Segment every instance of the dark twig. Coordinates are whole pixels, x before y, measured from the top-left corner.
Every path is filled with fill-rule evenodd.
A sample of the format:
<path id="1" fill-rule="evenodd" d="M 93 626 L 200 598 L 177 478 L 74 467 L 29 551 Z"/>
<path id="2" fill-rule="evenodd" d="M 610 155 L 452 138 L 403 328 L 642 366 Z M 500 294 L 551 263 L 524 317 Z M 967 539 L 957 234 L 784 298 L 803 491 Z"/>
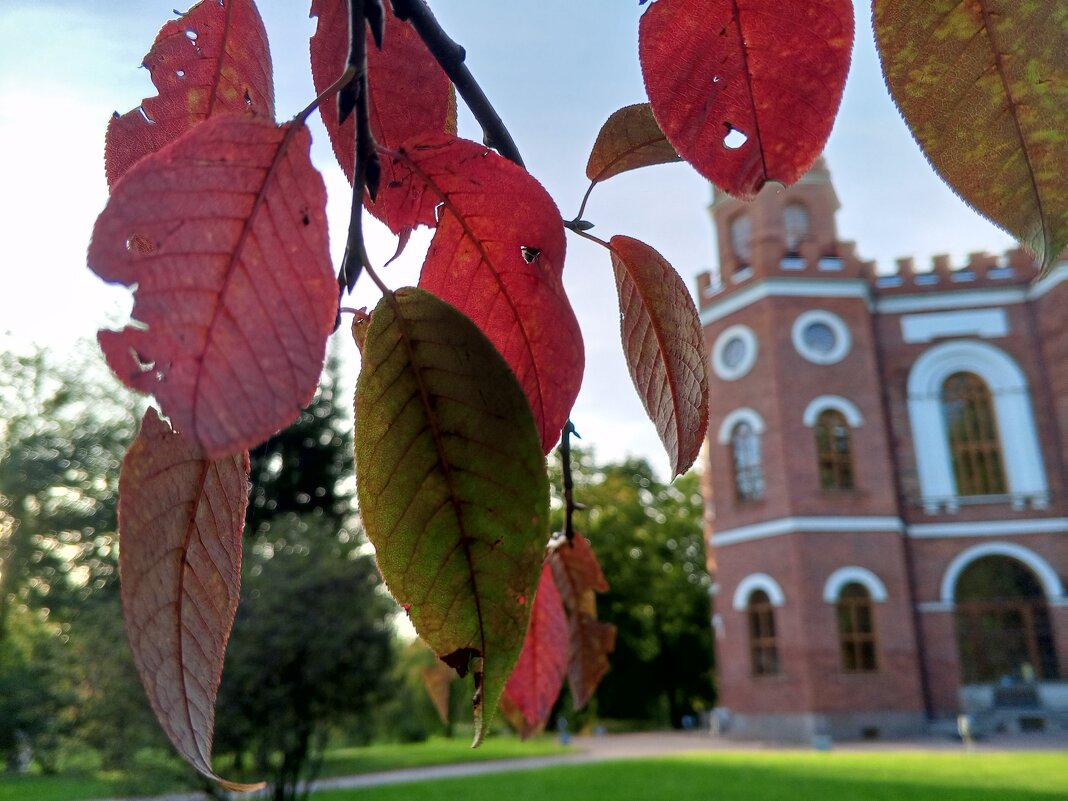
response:
<path id="1" fill-rule="evenodd" d="M 367 22 L 366 3 L 373 7 L 380 4 L 380 0 L 349 0 L 350 48 L 347 67 L 355 71 L 355 78 L 338 96 L 339 120 L 345 120 L 350 113 L 355 113 L 355 150 L 350 217 L 346 248 L 338 278 L 339 294 L 347 290 L 351 292 L 362 270 L 369 262 L 363 237 L 362 216 L 365 189 L 373 198 L 377 192 L 380 170 L 376 144 L 371 133 L 369 117 L 365 26 Z"/>
<path id="2" fill-rule="evenodd" d="M 422 0 L 391 0 L 395 15 L 411 24 L 448 76 L 482 128 L 486 145 L 496 150 L 504 157 L 523 167 L 523 161 L 512 137 L 488 99 L 464 62 L 466 57 L 466 51 L 446 34 L 429 8 Z"/>
<path id="3" fill-rule="evenodd" d="M 574 486 L 572 472 L 570 436 L 579 437 L 574 425 L 569 418 L 563 427 L 561 442 L 559 447 L 562 463 L 563 486 L 565 506 L 564 536 L 569 544 L 573 541 L 575 534 L 573 522 L 574 512 L 584 507 L 574 502 L 573 493 Z"/>

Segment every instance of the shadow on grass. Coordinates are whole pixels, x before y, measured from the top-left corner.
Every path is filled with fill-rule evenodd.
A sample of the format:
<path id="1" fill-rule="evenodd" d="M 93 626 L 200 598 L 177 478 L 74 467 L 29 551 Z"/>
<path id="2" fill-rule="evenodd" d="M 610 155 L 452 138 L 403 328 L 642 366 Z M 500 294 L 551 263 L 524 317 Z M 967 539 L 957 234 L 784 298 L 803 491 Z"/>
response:
<path id="1" fill-rule="evenodd" d="M 323 801 L 410 801 L 483 801 L 601 801 L 839 801 L 1064 801 L 1068 796 L 1068 756 L 1048 754 L 720 754 L 566 766 L 514 773 L 325 793 L 315 796 Z"/>

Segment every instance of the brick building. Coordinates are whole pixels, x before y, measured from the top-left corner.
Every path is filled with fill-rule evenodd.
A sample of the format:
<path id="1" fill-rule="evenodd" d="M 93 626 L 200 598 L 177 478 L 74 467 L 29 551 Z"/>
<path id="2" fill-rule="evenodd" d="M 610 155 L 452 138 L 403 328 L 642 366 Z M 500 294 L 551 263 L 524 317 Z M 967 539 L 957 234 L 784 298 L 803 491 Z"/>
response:
<path id="1" fill-rule="evenodd" d="M 803 740 L 816 736 L 871 737 L 911 734 L 966 710 L 990 724 L 1056 725 L 1060 715 L 1068 722 L 1068 663 L 1068 473 L 1068 260 L 1038 281 L 1035 263 L 1021 250 L 1000 258 L 976 253 L 958 270 L 939 256 L 930 271 L 915 271 L 910 260 L 901 260 L 895 275 L 877 275 L 836 232 L 837 197 L 822 159 L 796 186 L 767 188 L 752 204 L 715 192 L 711 212 L 717 235 L 720 271 L 699 276 L 699 307 L 713 367 L 705 486 L 720 695 L 736 735 Z"/>

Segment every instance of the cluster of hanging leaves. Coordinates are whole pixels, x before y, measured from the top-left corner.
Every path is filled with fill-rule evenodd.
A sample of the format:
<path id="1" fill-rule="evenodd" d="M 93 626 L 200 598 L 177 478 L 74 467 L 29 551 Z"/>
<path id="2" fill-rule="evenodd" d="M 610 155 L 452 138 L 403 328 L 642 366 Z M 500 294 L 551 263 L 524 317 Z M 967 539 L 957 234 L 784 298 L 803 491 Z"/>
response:
<path id="1" fill-rule="evenodd" d="M 848 70 L 854 28 L 850 0 L 656 0 L 641 17 L 639 56 L 650 101 L 620 109 L 601 128 L 586 166 L 591 187 L 576 218 L 565 223 L 555 203 L 512 153 L 457 137 L 454 84 L 462 59 L 421 0 L 312 0 L 311 66 L 318 99 L 289 122 L 276 122 L 267 35 L 253 0 L 205 0 L 163 27 L 144 62 L 159 93 L 109 123 L 104 162 L 111 196 L 94 229 L 88 264 L 102 279 L 134 287 L 133 320 L 123 331 L 101 331 L 100 344 L 108 363 L 126 384 L 156 397 L 122 466 L 120 509 L 122 601 L 135 660 L 156 715 L 177 749 L 202 773 L 219 780 L 211 768 L 214 703 L 237 601 L 249 450 L 292 422 L 314 393 L 343 296 L 363 267 L 383 292 L 377 307 L 352 323 L 363 365 L 356 389 L 356 474 L 362 519 L 386 584 L 445 667 L 472 676 L 477 745 L 498 705 L 521 734 L 541 730 L 566 677 L 577 706 L 586 704 L 607 669 L 616 631 L 596 618 L 596 594 L 608 588 L 588 541 L 571 533 L 550 537 L 545 457 L 560 438 L 581 383 L 584 345 L 561 280 L 568 230 L 594 240 L 581 214 L 594 187 L 625 171 L 684 160 L 726 192 L 749 199 L 768 181 L 795 182 L 819 155 L 830 132 Z M 1054 0 L 1019 7 L 1002 1 L 875 0 L 875 24 L 888 85 L 933 165 L 964 198 L 1033 248 L 1048 266 L 1068 241 L 1066 9 Z M 605 242 L 620 304 L 622 345 L 635 386 L 678 474 L 693 464 L 707 429 L 708 364 L 697 311 L 678 273 L 649 245 L 621 234 Z M 354 188 L 354 223 L 347 262 L 337 276 L 328 256 L 324 182 L 310 162 L 307 117 L 318 107 L 340 165 Z M 417 287 L 390 289 L 364 260 L 358 231 L 363 207 L 405 241 L 416 226 L 435 229 Z"/>

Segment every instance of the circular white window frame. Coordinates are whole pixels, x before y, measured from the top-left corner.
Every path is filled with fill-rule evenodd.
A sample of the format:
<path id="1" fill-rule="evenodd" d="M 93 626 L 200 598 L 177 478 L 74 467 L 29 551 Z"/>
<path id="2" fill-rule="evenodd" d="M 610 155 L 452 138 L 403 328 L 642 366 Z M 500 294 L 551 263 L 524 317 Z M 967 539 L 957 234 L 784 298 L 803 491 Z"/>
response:
<path id="1" fill-rule="evenodd" d="M 838 316 L 825 310 L 813 309 L 804 312 L 797 317 L 793 325 L 791 333 L 792 341 L 797 352 L 808 361 L 820 365 L 827 365 L 839 362 L 849 353 L 852 343 L 851 333 L 845 322 Z M 835 345 L 830 351 L 822 352 L 808 346 L 804 340 L 804 332 L 808 325 L 819 323 L 827 325 L 835 335 Z"/>
<path id="2" fill-rule="evenodd" d="M 758 340 L 753 330 L 748 326 L 741 324 L 735 324 L 722 331 L 715 341 L 712 351 L 712 365 L 717 376 L 726 381 L 733 381 L 741 378 L 750 372 L 755 363 L 758 353 Z M 727 345 L 735 339 L 740 339 L 745 347 L 745 351 L 740 362 L 733 367 L 726 364 L 724 356 Z"/>

